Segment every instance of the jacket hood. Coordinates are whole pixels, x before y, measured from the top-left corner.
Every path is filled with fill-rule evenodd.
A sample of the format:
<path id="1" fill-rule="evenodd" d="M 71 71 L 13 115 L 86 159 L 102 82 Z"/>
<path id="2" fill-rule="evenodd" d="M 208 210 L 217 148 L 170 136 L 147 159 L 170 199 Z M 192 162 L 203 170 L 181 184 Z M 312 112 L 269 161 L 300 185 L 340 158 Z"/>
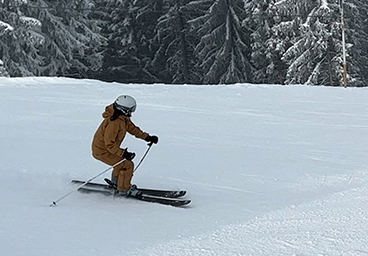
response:
<path id="1" fill-rule="evenodd" d="M 110 118 L 112 117 L 114 113 L 114 109 L 113 104 L 111 104 L 105 107 L 105 111 L 102 113 L 102 117 L 105 118 Z M 127 117 L 123 115 L 122 115 L 117 118 L 123 120 L 124 120 L 128 118 L 129 117 Z"/>
<path id="2" fill-rule="evenodd" d="M 113 105 L 114 104 L 109 105 L 105 107 L 105 111 L 102 113 L 102 117 L 104 118 L 108 118 L 112 116 L 114 114 L 114 110 Z"/>

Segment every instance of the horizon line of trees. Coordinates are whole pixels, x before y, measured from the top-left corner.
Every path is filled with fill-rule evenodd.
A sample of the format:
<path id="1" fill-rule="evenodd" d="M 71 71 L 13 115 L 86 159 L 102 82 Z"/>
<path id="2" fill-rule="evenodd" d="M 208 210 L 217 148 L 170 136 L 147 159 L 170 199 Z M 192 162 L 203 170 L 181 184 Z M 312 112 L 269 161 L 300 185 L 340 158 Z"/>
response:
<path id="1" fill-rule="evenodd" d="M 348 75 L 348 86 L 368 86 L 368 20 L 366 16 L 368 5 L 365 0 L 330 0 L 180 0 L 174 2 L 167 0 L 61 0 L 56 2 L 51 0 L 0 0 L 0 76 L 61 76 L 79 78 L 88 78 L 125 83 L 207 84 L 261 83 L 268 84 L 299 84 L 340 86 L 344 85 L 343 76 L 342 24 L 341 13 L 344 8 Z"/>

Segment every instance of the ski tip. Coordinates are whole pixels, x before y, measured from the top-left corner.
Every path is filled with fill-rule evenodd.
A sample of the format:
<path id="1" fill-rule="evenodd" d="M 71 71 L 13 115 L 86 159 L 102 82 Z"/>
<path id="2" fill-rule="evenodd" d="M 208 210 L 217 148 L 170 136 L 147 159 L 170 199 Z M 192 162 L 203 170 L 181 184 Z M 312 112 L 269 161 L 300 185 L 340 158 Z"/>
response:
<path id="1" fill-rule="evenodd" d="M 191 200 L 186 200 L 184 205 L 187 205 L 191 203 Z"/>
<path id="2" fill-rule="evenodd" d="M 189 206 L 187 205 L 191 203 L 191 200 L 181 200 L 176 202 L 175 202 L 171 204 L 168 204 L 175 207 L 184 207 Z"/>
<path id="3" fill-rule="evenodd" d="M 182 202 L 178 204 L 172 204 L 171 206 L 182 208 L 184 208 L 188 207 L 191 202 L 190 200 L 188 201 Z"/>

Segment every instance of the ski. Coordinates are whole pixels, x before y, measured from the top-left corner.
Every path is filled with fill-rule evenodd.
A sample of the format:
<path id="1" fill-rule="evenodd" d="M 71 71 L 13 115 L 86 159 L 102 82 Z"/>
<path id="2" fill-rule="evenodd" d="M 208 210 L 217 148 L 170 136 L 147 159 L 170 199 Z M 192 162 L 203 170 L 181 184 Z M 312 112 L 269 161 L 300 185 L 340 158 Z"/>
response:
<path id="1" fill-rule="evenodd" d="M 107 196 L 112 196 L 116 198 L 120 198 L 133 199 L 146 202 L 155 203 L 172 206 L 178 207 L 188 205 L 191 201 L 192 200 L 181 199 L 165 198 L 161 197 L 157 197 L 149 195 L 144 195 L 144 194 L 138 197 L 132 197 L 118 196 L 114 194 L 115 190 L 110 188 L 111 189 L 105 189 L 101 190 L 97 188 L 98 189 L 94 188 L 82 187 L 77 190 L 81 193 L 87 193 L 85 194 L 96 193 L 101 194 Z"/>
<path id="2" fill-rule="evenodd" d="M 147 195 L 155 196 L 169 198 L 176 198 L 183 197 L 186 193 L 186 191 L 182 190 L 175 191 L 167 190 L 146 189 L 144 188 L 136 188 L 142 192 L 142 194 Z M 108 184 L 95 183 L 91 182 L 87 183 L 84 187 L 96 188 L 100 188 L 105 190 L 109 190 L 113 189 L 113 185 L 112 185 L 110 180 L 106 179 L 105 180 Z M 84 184 L 85 182 L 86 181 L 75 180 L 70 181 L 75 184 Z"/>

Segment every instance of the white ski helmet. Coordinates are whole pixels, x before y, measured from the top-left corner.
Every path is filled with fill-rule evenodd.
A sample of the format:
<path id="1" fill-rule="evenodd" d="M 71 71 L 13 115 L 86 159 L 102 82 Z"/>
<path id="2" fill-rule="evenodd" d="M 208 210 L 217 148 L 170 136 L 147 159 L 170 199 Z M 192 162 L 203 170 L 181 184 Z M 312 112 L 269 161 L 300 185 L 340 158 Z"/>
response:
<path id="1" fill-rule="evenodd" d="M 136 106 L 137 106 L 136 102 L 134 98 L 128 95 L 122 95 L 118 97 L 114 103 L 115 107 L 126 115 L 128 116 L 136 110 Z"/>

